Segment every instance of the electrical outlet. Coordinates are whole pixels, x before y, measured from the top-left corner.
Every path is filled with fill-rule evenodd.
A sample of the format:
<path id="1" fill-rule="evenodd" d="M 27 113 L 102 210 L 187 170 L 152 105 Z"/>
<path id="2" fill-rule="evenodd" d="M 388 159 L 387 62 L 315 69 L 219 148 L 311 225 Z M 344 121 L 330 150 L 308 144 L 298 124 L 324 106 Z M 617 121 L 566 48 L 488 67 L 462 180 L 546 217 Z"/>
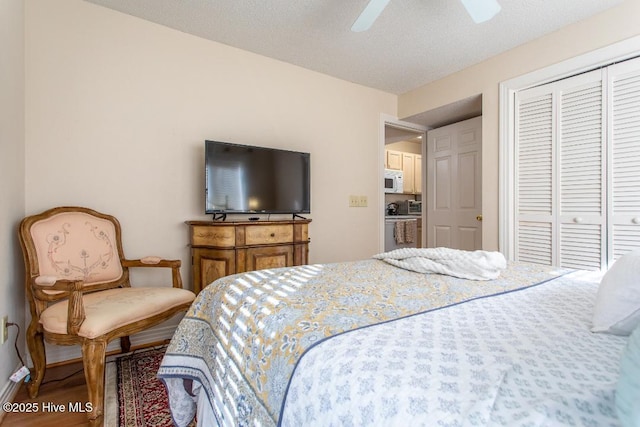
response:
<path id="1" fill-rule="evenodd" d="M 8 331 L 7 326 L 8 320 L 8 316 L 4 315 L 0 320 L 0 344 L 3 344 L 8 338 Z"/>

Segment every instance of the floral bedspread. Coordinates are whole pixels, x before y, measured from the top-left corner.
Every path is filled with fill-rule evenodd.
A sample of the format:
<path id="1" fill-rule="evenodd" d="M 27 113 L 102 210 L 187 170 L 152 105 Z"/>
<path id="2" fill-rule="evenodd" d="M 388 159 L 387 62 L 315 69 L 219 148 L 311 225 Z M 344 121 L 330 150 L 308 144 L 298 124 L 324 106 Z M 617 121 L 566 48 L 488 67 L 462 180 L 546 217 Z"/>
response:
<path id="1" fill-rule="evenodd" d="M 177 425 L 187 425 L 196 413 L 195 399 L 190 392 L 190 386 L 201 387 L 210 399 L 220 403 L 213 408 L 219 425 L 278 425 L 291 377 L 301 357 L 316 344 L 342 333 L 483 297 L 507 292 L 545 282 L 565 272 L 553 268 L 522 263 L 511 263 L 498 279 L 490 281 L 475 281 L 434 274 L 424 274 L 406 271 L 377 260 L 366 260 L 344 263 L 313 265 L 250 272 L 221 278 L 200 293 L 176 331 L 157 375 L 167 384 L 172 414 Z"/>

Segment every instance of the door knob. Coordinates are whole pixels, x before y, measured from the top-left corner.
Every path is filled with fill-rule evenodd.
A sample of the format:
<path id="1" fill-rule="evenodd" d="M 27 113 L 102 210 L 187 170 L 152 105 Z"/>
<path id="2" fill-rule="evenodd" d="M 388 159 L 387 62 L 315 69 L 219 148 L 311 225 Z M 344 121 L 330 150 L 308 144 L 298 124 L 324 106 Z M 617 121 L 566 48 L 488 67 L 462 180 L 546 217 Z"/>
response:
<path id="1" fill-rule="evenodd" d="M 483 216 L 481 215 L 477 215 L 476 218 L 477 221 L 481 221 L 483 220 Z"/>
<path id="2" fill-rule="evenodd" d="M 635 217 L 630 221 L 634 224 L 640 224 L 640 217 Z"/>

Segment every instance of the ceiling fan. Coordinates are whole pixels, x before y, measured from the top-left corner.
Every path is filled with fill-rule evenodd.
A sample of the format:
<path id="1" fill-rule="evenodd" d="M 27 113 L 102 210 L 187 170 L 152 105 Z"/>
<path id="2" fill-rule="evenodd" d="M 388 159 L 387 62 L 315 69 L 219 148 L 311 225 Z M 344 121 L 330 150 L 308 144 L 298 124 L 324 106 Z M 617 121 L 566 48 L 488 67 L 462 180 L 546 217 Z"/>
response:
<path id="1" fill-rule="evenodd" d="M 501 7 L 496 0 L 460 0 L 475 23 L 482 23 L 494 17 L 501 9 Z M 369 29 L 391 0 L 370 0 L 364 10 L 356 20 L 351 28 L 352 32 L 361 32 Z"/>

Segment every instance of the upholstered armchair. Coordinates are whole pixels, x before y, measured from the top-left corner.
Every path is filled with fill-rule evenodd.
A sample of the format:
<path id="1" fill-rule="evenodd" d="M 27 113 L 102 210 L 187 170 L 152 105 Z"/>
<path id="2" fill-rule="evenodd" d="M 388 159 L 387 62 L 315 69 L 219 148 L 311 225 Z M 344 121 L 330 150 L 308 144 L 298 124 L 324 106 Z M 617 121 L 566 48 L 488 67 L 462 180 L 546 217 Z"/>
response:
<path id="1" fill-rule="evenodd" d="M 116 218 L 90 209 L 78 207 L 59 207 L 26 218 L 20 223 L 19 236 L 23 252 L 26 272 L 25 286 L 31 314 L 31 321 L 27 330 L 27 343 L 33 362 L 31 380 L 27 385 L 29 394 L 33 399 L 37 396 L 46 368 L 44 341 L 59 345 L 81 345 L 84 369 L 92 410 L 89 414 L 90 425 L 103 425 L 104 375 L 106 345 L 119 337 L 122 351 L 127 352 L 130 347 L 129 336 L 166 320 L 189 307 L 194 298 L 194 293 L 181 287 L 180 260 L 165 260 L 154 256 L 130 261 L 124 257 L 121 239 L 121 227 Z M 173 287 L 131 287 L 129 273 L 131 267 L 162 267 L 171 268 Z"/>

